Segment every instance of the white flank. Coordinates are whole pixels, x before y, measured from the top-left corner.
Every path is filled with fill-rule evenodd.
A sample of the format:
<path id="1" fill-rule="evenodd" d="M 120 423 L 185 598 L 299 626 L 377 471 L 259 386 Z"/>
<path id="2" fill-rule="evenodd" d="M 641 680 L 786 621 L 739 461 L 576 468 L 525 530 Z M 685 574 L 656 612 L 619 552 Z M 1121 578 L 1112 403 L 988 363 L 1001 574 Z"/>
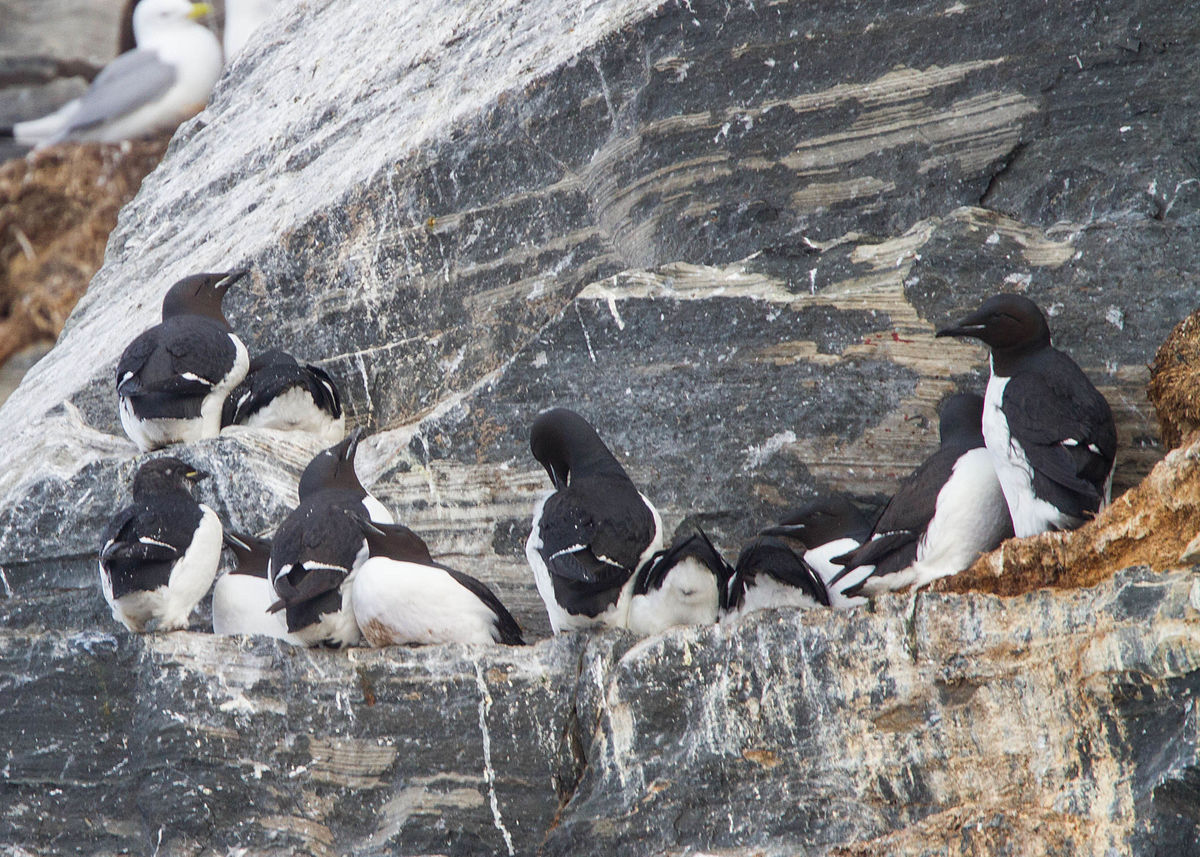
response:
<path id="1" fill-rule="evenodd" d="M 212 615 L 213 633 L 220 635 L 258 635 L 279 638 L 295 644 L 300 642 L 287 632 L 285 612 L 269 613 L 268 609 L 279 597 L 266 579 L 251 575 L 226 573 L 217 579 L 213 589 Z"/>
<path id="2" fill-rule="evenodd" d="M 852 571 L 834 585 L 829 585 L 832 578 L 842 571 L 843 567 L 832 562 L 832 558 L 850 552 L 861 545 L 854 538 L 844 537 L 806 551 L 803 558 L 817 573 L 826 584 L 830 600 L 830 607 L 837 609 L 849 609 L 868 602 L 865 596 L 846 597 L 843 592 L 868 576 L 875 566 L 864 566 Z"/>
<path id="3" fill-rule="evenodd" d="M 809 609 L 821 606 L 803 590 L 786 584 L 764 573 L 759 573 L 756 577 L 755 585 L 746 590 L 741 607 L 722 616 L 722 621 L 736 621 L 745 615 L 756 610 L 779 608 L 802 608 Z"/>
<path id="4" fill-rule="evenodd" d="M 308 390 L 302 387 L 293 387 L 250 416 L 244 423 L 247 427 L 308 432 L 319 438 L 325 446 L 331 446 L 341 441 L 345 435 L 345 414 L 335 419 L 331 414 L 316 406 Z"/>
<path id="5" fill-rule="evenodd" d="M 442 569 L 414 563 L 396 561 L 385 557 L 372 557 L 358 569 L 352 592 L 354 614 L 364 637 L 372 646 L 419 645 L 453 642 L 491 644 L 498 641 L 494 614 L 489 607 Z"/>

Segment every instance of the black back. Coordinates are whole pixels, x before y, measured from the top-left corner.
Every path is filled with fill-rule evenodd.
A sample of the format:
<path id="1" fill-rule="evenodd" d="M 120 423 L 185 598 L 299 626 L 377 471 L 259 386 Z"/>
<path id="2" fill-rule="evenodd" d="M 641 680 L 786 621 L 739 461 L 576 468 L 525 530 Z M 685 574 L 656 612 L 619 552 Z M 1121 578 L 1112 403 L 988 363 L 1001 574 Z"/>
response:
<path id="1" fill-rule="evenodd" d="M 849 498 L 841 494 L 831 494 L 816 499 L 796 509 L 783 518 L 778 525 L 762 530 L 760 535 L 783 536 L 798 540 L 809 550 L 842 538 L 851 538 L 860 542 L 868 538 L 871 530 L 871 521 Z"/>
<path id="2" fill-rule="evenodd" d="M 693 558 L 709 569 L 717 580 L 721 608 L 725 607 L 730 578 L 735 570 L 724 558 L 701 529 L 677 537 L 667 549 L 658 551 L 644 563 L 637 573 L 632 593 L 636 596 L 661 588 L 671 570 L 684 559 Z"/>
<path id="3" fill-rule="evenodd" d="M 211 319 L 198 316 L 172 317 L 142 333 L 125 349 L 118 362 L 116 376 L 118 394 L 133 400 L 136 414 L 142 418 L 199 416 L 200 400 L 229 372 L 235 361 L 237 352 L 226 328 Z M 194 396 L 193 413 L 179 413 L 177 402 Z"/>
<path id="4" fill-rule="evenodd" d="M 206 475 L 175 457 L 160 457 L 143 464 L 135 475 L 132 487 L 133 503 L 119 512 L 111 519 L 102 536 L 99 561 L 110 578 L 114 599 L 139 591 L 151 591 L 167 584 L 173 567 L 190 545 L 204 513 L 186 486 L 191 481 L 197 481 Z"/>
<path id="5" fill-rule="evenodd" d="M 1081 518 L 1097 512 L 1103 500 L 1106 484 L 1114 464 L 1117 440 L 1114 418 L 1107 402 L 1070 357 L 1055 349 L 1047 349 L 1024 360 L 1005 387 L 1001 408 L 1013 438 L 1020 442 L 1034 473 L 1033 486 L 1035 494 L 1073 517 Z M 1075 444 L 1067 446 L 1062 442 L 1069 439 Z"/>
<path id="6" fill-rule="evenodd" d="M 253 415 L 290 390 L 299 388 L 308 392 L 314 407 L 327 413 L 336 419 L 342 415 L 341 396 L 331 377 L 318 367 L 310 364 L 301 365 L 290 355 L 280 349 L 273 349 L 257 356 L 251 361 L 246 377 L 231 393 L 224 405 L 222 416 L 222 426 L 243 423 Z"/>
<path id="7" fill-rule="evenodd" d="M 729 609 L 736 609 L 742 604 L 747 590 L 752 587 L 760 574 L 772 577 L 784 584 L 800 589 L 819 604 L 828 606 L 830 602 L 829 595 L 823 580 L 810 565 L 783 540 L 769 536 L 759 536 L 747 545 L 739 555 L 729 589 L 728 604 Z"/>
<path id="8" fill-rule="evenodd" d="M 337 607 L 324 613 L 334 612 L 342 606 L 338 589 L 352 570 L 365 541 L 361 523 L 361 510 L 355 509 L 339 495 L 319 494 L 305 501 L 285 519 L 278 529 L 272 542 L 270 557 L 271 582 L 280 598 L 275 607 L 289 607 L 289 629 L 295 631 L 305 626 L 292 624 L 292 609 L 305 602 L 332 594 L 336 596 Z M 289 564 L 291 568 L 285 575 L 279 572 Z"/>
<path id="9" fill-rule="evenodd" d="M 539 415 L 531 429 L 531 452 L 548 473 L 557 490 L 544 503 L 539 528 L 542 544 L 539 552 L 549 571 L 558 603 L 573 614 L 595 616 L 614 603 L 657 533 L 652 513 L 623 468 L 584 417 L 561 407 Z"/>
<path id="10" fill-rule="evenodd" d="M 435 565 L 427 545 L 423 539 L 408 527 L 400 524 L 378 524 L 365 519 L 360 519 L 371 557 L 382 556 L 393 560 L 431 566 Z"/>
<path id="11" fill-rule="evenodd" d="M 829 583 L 834 585 L 855 568 L 874 564 L 871 577 L 880 577 L 903 570 L 915 561 L 919 542 L 935 513 L 938 496 L 961 456 L 973 449 L 984 447 L 982 424 L 984 399 L 976 394 L 965 393 L 946 396 L 939 408 L 940 447 L 901 483 L 896 493 L 881 510 L 867 539 L 856 549 L 833 559 L 844 567 Z M 862 581 L 844 592 L 848 595 L 856 595 L 862 587 Z"/>

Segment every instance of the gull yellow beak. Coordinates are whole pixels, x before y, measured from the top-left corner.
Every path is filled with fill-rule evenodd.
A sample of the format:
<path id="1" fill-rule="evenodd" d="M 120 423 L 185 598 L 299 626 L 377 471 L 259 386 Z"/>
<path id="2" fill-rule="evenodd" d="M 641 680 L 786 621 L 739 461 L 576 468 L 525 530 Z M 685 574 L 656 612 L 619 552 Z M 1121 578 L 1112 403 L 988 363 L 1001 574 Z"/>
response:
<path id="1" fill-rule="evenodd" d="M 198 2 L 200 3 L 192 3 L 191 8 L 188 14 L 189 19 L 194 20 L 211 15 L 214 11 L 213 6 L 208 3 Z"/>

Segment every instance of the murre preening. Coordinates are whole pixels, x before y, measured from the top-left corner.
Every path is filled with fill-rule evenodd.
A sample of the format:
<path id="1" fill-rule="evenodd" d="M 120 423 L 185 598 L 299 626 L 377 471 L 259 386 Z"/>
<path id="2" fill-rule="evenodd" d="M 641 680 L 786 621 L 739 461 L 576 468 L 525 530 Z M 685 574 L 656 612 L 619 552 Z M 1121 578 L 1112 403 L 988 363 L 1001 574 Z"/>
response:
<path id="1" fill-rule="evenodd" d="M 968 567 L 981 553 L 993 549 L 1013 532 L 1000 484 L 982 434 L 983 398 L 975 394 L 953 394 L 942 401 L 940 408 L 940 447 L 907 478 L 880 514 L 869 538 L 860 547 L 833 560 L 846 566 L 832 584 L 868 565 L 871 572 L 843 591 L 852 596 L 862 591 L 868 594 L 914 586 L 957 573 Z"/>
<path id="2" fill-rule="evenodd" d="M 636 634 L 647 636 L 677 625 L 708 624 L 715 622 L 726 603 L 729 582 L 733 569 L 703 532 L 697 530 L 677 537 L 669 548 L 656 552 L 635 574 L 627 622 L 627 627 Z"/>
<path id="3" fill-rule="evenodd" d="M 722 621 L 735 620 L 750 612 L 763 609 L 783 607 L 811 608 L 830 605 L 828 591 L 819 574 L 789 545 L 781 538 L 773 536 L 757 536 L 740 552 L 729 587 L 726 612 Z"/>
<path id="4" fill-rule="evenodd" d="M 1108 503 L 1117 442 L 1113 415 L 1106 400 L 1071 357 L 1053 347 L 1046 317 L 1034 302 L 1023 296 L 1005 293 L 989 298 L 979 309 L 936 335 L 978 338 L 991 348 L 991 373 L 985 396 L 983 435 L 1005 495 L 1016 535 L 1023 538 L 1046 531 L 1078 527 Z"/>
<path id="5" fill-rule="evenodd" d="M 174 284 L 163 299 L 162 322 L 141 333 L 123 352 L 116 368 L 116 384 L 121 422 L 127 434 L 144 452 L 170 444 L 214 437 L 220 433 L 222 408 L 227 394 L 244 378 L 249 362 L 245 346 L 232 331 L 222 311 L 222 300 L 229 286 L 246 275 L 246 271 L 190 275 Z"/>
<path id="6" fill-rule="evenodd" d="M 662 523 L 657 511 L 638 489 L 586 419 L 569 409 L 557 408 L 538 415 L 530 430 L 532 456 L 546 469 L 555 489 L 535 506 L 526 552 L 554 632 L 600 627 L 626 627 L 634 572 L 662 547 Z"/>
<path id="7" fill-rule="evenodd" d="M 797 543 L 801 550 L 803 559 L 820 575 L 827 588 L 831 607 L 846 609 L 865 603 L 867 599 L 861 596 L 851 597 L 844 594 L 845 590 L 857 584 L 871 572 L 871 567 L 863 567 L 840 579 L 835 586 L 832 582 L 843 570 L 842 566 L 832 562 L 832 558 L 852 551 L 869 538 L 871 531 L 871 521 L 847 496 L 835 493 L 821 496 L 797 508 L 784 517 L 778 525 L 761 530 L 759 535 L 778 536 Z"/>
<path id="8" fill-rule="evenodd" d="M 175 457 L 160 457 L 142 464 L 132 482 L 133 503 L 116 514 L 104 532 L 99 557 L 99 571 L 102 590 L 114 617 L 133 632 L 186 629 L 191 612 L 211 587 L 219 563 L 223 527 L 214 511 L 193 499 L 188 486 L 208 476 Z"/>

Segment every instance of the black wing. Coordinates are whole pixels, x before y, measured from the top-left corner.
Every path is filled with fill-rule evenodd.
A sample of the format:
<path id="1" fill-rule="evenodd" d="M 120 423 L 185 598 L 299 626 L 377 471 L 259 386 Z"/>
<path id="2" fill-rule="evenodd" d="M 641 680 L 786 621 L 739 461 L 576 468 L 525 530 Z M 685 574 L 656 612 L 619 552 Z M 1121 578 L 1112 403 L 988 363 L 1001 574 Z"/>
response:
<path id="1" fill-rule="evenodd" d="M 279 527 L 272 542 L 270 558 L 270 572 L 272 584 L 286 606 L 291 606 L 338 588 L 353 569 L 365 540 L 357 516 L 343 505 L 328 502 L 318 494 L 292 512 Z M 281 575 L 281 570 L 289 566 L 289 570 Z"/>
<path id="2" fill-rule="evenodd" d="M 661 588 L 669 571 L 680 562 L 689 557 L 698 560 L 712 572 L 718 583 L 718 591 L 723 598 L 734 570 L 720 554 L 704 532 L 699 529 L 695 532 L 676 539 L 669 548 L 657 552 L 638 570 L 633 589 L 633 595 L 646 595 L 650 590 Z"/>
<path id="3" fill-rule="evenodd" d="M 334 384 L 327 374 L 317 367 L 309 365 L 300 366 L 287 353 L 274 351 L 253 362 L 246 377 L 229 396 L 223 409 L 222 425 L 242 424 L 253 415 L 279 397 L 293 389 L 303 389 L 310 395 L 314 407 L 331 414 L 335 418 L 342 414 L 340 397 Z"/>
<path id="4" fill-rule="evenodd" d="M 308 386 L 315 403 L 323 410 L 328 412 L 336 419 L 342 415 L 341 396 L 337 386 L 331 377 L 318 366 L 306 363 L 303 367 L 307 374 Z"/>
<path id="5" fill-rule="evenodd" d="M 202 515 L 198 504 L 186 501 L 179 502 L 166 498 L 153 505 L 133 505 L 119 512 L 110 522 L 103 535 L 99 559 L 110 578 L 114 599 L 136 591 L 151 591 L 168 583 L 172 567 L 189 547 Z"/>
<path id="6" fill-rule="evenodd" d="M 842 538 L 852 538 L 860 543 L 870 537 L 871 523 L 863 513 L 849 498 L 839 493 L 818 498 L 794 510 L 784 517 L 778 525 L 762 530 L 761 535 L 783 536 L 801 541 L 808 550 Z"/>
<path id="7" fill-rule="evenodd" d="M 1046 351 L 1042 371 L 1017 373 L 1006 385 L 1001 406 L 1013 439 L 1020 443 L 1034 472 L 1034 494 L 1074 517 L 1084 517 L 1099 510 L 1115 457 L 1117 433 L 1109 404 L 1071 359 L 1057 350 Z"/>
<path id="8" fill-rule="evenodd" d="M 568 489 L 551 495 L 544 505 L 539 525 L 542 543 L 540 553 L 551 576 L 582 584 L 606 588 L 623 585 L 632 573 L 636 558 L 627 564 L 620 561 L 630 552 L 625 549 L 615 562 L 610 556 L 598 556 L 593 547 L 604 529 L 614 529 L 612 521 L 602 526 L 589 509 Z M 611 535 L 607 541 L 615 541 Z"/>
<path id="9" fill-rule="evenodd" d="M 228 373 L 236 357 L 236 349 L 228 334 L 216 322 L 196 316 L 183 316 L 170 319 L 140 335 L 123 353 L 117 368 L 117 388 L 120 395 L 130 397 L 164 394 L 172 396 L 204 396 Z"/>
<path id="10" fill-rule="evenodd" d="M 745 591 L 759 574 L 766 574 L 790 586 L 800 589 L 819 604 L 830 606 L 829 592 L 819 574 L 798 554 L 779 538 L 759 536 L 740 553 L 736 566 L 735 575 L 730 584 L 729 606 L 734 609 L 741 604 Z"/>
<path id="11" fill-rule="evenodd" d="M 496 616 L 495 624 L 500 637 L 500 642 L 507 645 L 525 645 L 520 627 L 512 615 L 488 586 L 474 577 L 436 562 L 430 564 L 450 574 L 453 579 L 482 601 Z"/>

